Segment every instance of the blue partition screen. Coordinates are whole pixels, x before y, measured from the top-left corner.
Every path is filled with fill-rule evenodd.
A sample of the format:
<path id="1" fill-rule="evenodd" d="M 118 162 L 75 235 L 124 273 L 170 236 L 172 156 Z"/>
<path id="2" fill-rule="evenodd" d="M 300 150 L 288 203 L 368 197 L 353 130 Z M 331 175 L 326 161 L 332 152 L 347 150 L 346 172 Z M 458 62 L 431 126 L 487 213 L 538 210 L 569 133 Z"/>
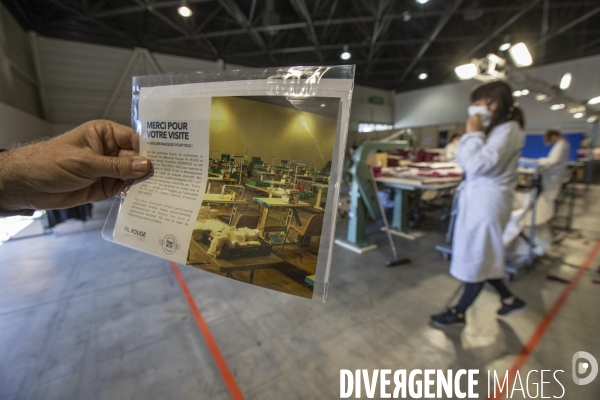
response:
<path id="1" fill-rule="evenodd" d="M 525 144 L 522 150 L 521 156 L 527 158 L 531 158 L 535 159 L 545 157 L 548 155 L 552 146 L 546 146 L 544 142 L 544 134 L 527 134 Z M 564 138 L 569 142 L 570 146 L 569 161 L 577 160 L 577 152 L 585 135 L 583 132 L 575 132 L 573 133 L 567 133 L 563 134 Z"/>

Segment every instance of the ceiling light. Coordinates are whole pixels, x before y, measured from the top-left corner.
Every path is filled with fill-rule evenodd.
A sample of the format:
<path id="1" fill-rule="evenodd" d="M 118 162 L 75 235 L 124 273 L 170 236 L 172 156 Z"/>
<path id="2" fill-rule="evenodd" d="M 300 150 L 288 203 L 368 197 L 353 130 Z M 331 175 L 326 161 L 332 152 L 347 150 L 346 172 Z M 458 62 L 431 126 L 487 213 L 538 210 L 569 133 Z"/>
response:
<path id="1" fill-rule="evenodd" d="M 343 60 L 347 60 L 351 58 L 351 54 L 348 50 L 348 46 L 346 44 L 343 48 L 343 52 L 341 53 L 340 58 Z"/>
<path id="2" fill-rule="evenodd" d="M 521 94 L 524 96 L 528 95 L 530 93 L 529 90 L 525 89 L 521 91 Z"/>
<path id="3" fill-rule="evenodd" d="M 555 104 L 550 107 L 551 110 L 559 110 L 564 108 L 565 106 L 565 104 L 561 104 L 563 103 L 559 104 Z"/>
<path id="4" fill-rule="evenodd" d="M 505 43 L 499 46 L 499 51 L 504 51 L 508 50 L 511 46 L 511 43 L 507 43 L 509 42 Z"/>
<path id="5" fill-rule="evenodd" d="M 548 99 L 548 97 L 547 95 L 543 93 L 540 93 L 535 96 L 535 99 L 539 101 L 543 101 Z"/>
<path id="6" fill-rule="evenodd" d="M 587 122 L 592 123 L 596 121 L 597 119 L 597 117 L 595 116 L 593 116 L 589 118 L 588 117 Z"/>
<path id="7" fill-rule="evenodd" d="M 472 79 L 473 78 L 477 75 L 478 71 L 478 70 L 477 66 L 473 63 L 468 63 L 470 64 L 466 64 L 456 67 L 454 70 L 459 79 L 464 80 Z"/>
<path id="8" fill-rule="evenodd" d="M 568 112 L 571 113 L 581 113 L 585 112 L 585 107 L 583 106 L 576 106 L 568 109 Z"/>
<path id="9" fill-rule="evenodd" d="M 187 1 L 183 0 L 177 10 L 180 15 L 187 18 L 188 17 L 190 17 L 193 13 L 190 7 L 188 6 Z"/>
<path id="10" fill-rule="evenodd" d="M 323 108 L 324 107 L 326 107 L 326 104 L 323 103 L 319 106 Z"/>
<path id="11" fill-rule="evenodd" d="M 530 53 L 526 45 L 521 42 L 510 47 L 508 51 L 516 67 L 524 67 L 532 65 L 533 61 Z"/>
<path id="12" fill-rule="evenodd" d="M 584 117 L 586 113 L 580 112 L 573 114 L 573 118 L 579 119 L 580 118 Z"/>
<path id="13" fill-rule="evenodd" d="M 593 105 L 600 103 L 600 96 L 593 98 L 588 101 L 588 104 Z"/>
<path id="14" fill-rule="evenodd" d="M 568 89 L 571 83 L 572 78 L 572 74 L 570 73 L 565 73 L 562 78 L 560 84 L 560 88 L 561 90 L 565 90 Z"/>
<path id="15" fill-rule="evenodd" d="M 426 4 L 429 0 L 416 0 L 417 3 L 422 4 Z"/>
<path id="16" fill-rule="evenodd" d="M 522 95 L 522 91 L 518 90 L 516 91 L 515 91 L 511 94 L 515 97 L 521 97 Z"/>
<path id="17" fill-rule="evenodd" d="M 418 77 L 420 80 L 424 80 L 427 79 L 428 75 L 427 73 L 423 72 L 424 73 L 420 73 L 418 76 Z"/>
<path id="18" fill-rule="evenodd" d="M 410 21 L 412 17 L 409 11 L 404 11 L 402 15 L 403 21 L 406 22 Z"/>

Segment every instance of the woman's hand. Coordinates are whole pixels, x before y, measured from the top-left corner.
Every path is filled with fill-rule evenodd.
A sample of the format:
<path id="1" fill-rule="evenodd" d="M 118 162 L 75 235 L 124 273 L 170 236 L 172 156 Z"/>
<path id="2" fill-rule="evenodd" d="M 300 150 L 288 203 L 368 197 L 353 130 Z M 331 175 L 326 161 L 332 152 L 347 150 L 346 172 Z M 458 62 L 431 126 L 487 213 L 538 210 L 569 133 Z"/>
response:
<path id="1" fill-rule="evenodd" d="M 466 131 L 467 133 L 480 132 L 484 130 L 483 127 L 480 115 L 475 115 L 470 117 L 469 117 L 466 122 Z"/>
<path id="2" fill-rule="evenodd" d="M 86 123 L 62 135 L 47 141 L 0 153 L 0 209 L 8 210 L 31 209 L 54 209 L 67 208 L 86 203 L 104 200 L 117 194 L 127 181 L 141 178 L 150 171 L 151 164 L 147 158 L 139 156 L 139 139 L 137 134 L 129 127 L 105 120 L 99 120 Z"/>

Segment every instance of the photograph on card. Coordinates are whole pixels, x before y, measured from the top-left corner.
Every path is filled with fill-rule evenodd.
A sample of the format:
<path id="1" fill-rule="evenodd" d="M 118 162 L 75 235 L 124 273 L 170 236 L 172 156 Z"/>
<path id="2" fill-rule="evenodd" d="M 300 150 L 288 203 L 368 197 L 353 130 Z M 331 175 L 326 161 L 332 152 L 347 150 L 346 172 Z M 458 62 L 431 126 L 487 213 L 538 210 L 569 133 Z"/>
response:
<path id="1" fill-rule="evenodd" d="M 188 257 L 188 265 L 233 279 L 270 289 L 308 298 L 312 297 L 331 170 L 331 165 L 339 118 L 340 98 L 327 97 L 249 96 L 245 97 L 213 97 L 211 102 L 209 151 L 210 161 L 206 190 L 191 238 Z"/>

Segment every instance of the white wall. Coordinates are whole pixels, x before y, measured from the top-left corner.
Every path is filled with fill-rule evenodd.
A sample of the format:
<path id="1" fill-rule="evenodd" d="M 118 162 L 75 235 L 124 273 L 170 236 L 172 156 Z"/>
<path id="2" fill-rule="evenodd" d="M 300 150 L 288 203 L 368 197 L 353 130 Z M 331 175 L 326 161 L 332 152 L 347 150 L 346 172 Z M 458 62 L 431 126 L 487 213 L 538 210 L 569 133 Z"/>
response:
<path id="1" fill-rule="evenodd" d="M 464 123 L 467 116 L 467 111 L 470 90 L 480 82 L 474 81 L 469 81 L 443 85 L 425 89 L 400 93 L 395 96 L 395 128 L 426 126 L 450 123 Z M 565 72 L 571 72 L 573 76 L 573 81 L 570 88 L 565 92 L 571 97 L 581 100 L 585 100 L 600 95 L 600 56 L 593 56 L 544 66 L 528 68 L 524 72 L 533 77 L 544 80 L 550 84 L 557 85 Z M 574 119 L 566 110 L 551 111 L 548 107 L 552 104 L 539 102 L 532 99 L 522 97 L 517 99 L 524 110 L 527 123 L 526 128 L 530 130 L 538 131 L 551 127 L 571 130 L 578 129 L 587 129 L 591 127 L 583 121 Z"/>
<path id="2" fill-rule="evenodd" d="M 40 138 L 52 136 L 53 133 L 51 124 L 43 120 L 28 113 L 3 103 L 0 103 L 0 148 L 10 148 L 18 144 L 23 144 Z"/>
<path id="3" fill-rule="evenodd" d="M 390 91 L 363 86 L 355 85 L 352 98 L 349 126 L 349 132 L 357 132 L 359 122 L 370 122 L 392 124 L 394 123 L 394 92 Z M 382 97 L 384 101 L 381 105 L 369 103 L 369 97 Z"/>
<path id="4" fill-rule="evenodd" d="M 36 77 L 30 50 L 29 38 L 26 33 L 1 3 L 0 5 L 0 102 L 7 104 L 37 116 L 41 116 L 41 110 L 38 98 Z"/>

